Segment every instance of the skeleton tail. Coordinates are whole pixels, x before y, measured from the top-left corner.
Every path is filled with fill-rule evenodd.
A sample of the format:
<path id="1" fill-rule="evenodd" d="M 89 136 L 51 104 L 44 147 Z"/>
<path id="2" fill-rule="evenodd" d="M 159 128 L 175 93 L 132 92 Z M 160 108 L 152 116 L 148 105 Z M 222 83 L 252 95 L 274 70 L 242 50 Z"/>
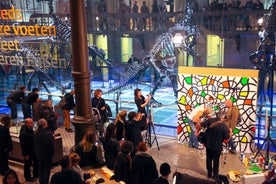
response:
<path id="1" fill-rule="evenodd" d="M 119 80 L 119 84 L 116 86 L 112 88 L 106 92 L 104 93 L 106 94 L 122 90 L 122 89 L 127 88 L 128 84 L 130 84 L 132 80 L 139 77 L 148 67 L 148 65 L 144 64 L 139 64 L 135 62 L 131 64 L 125 72 L 121 73 L 120 79 Z"/>

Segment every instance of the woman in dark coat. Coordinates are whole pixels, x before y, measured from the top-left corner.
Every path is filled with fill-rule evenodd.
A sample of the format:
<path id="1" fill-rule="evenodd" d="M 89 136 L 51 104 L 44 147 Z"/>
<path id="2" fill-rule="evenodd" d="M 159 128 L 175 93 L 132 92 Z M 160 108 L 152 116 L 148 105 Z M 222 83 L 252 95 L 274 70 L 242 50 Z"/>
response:
<path id="1" fill-rule="evenodd" d="M 105 101 L 101 96 L 102 96 L 102 90 L 98 89 L 97 88 L 94 92 L 94 96 L 91 100 L 92 107 L 97 109 L 99 112 L 100 113 L 96 115 L 100 115 L 99 124 L 100 122 L 100 135 L 103 135 L 104 131 L 104 123 L 106 123 L 107 119 L 107 114 L 106 110 Z"/>
<path id="2" fill-rule="evenodd" d="M 0 174 L 2 175 L 6 174 L 4 173 L 9 169 L 8 165 L 8 161 L 9 153 L 13 148 L 13 146 L 11 138 L 9 129 L 10 127 L 11 119 L 9 115 L 5 115 L 1 118 L 0 123 Z"/>
<path id="3" fill-rule="evenodd" d="M 90 131 L 88 131 L 83 138 L 81 142 L 77 145 L 73 151 L 74 152 L 78 154 L 81 158 L 79 165 L 82 167 L 87 166 L 98 167 L 99 165 L 97 158 L 97 146 L 95 145 L 96 141 L 96 136 L 94 132 Z"/>
<path id="4" fill-rule="evenodd" d="M 141 122 L 142 122 L 141 130 L 143 130 L 147 129 L 147 118 L 146 107 L 150 101 L 151 97 L 151 95 L 148 95 L 148 98 L 145 98 L 142 94 L 141 89 L 138 88 L 134 90 L 134 98 L 136 105 L 138 109 L 138 112 L 142 114 L 142 118 Z"/>
<path id="5" fill-rule="evenodd" d="M 109 124 L 106 129 L 105 137 L 100 139 L 103 144 L 105 159 L 107 167 L 111 169 L 114 169 L 114 166 L 115 162 L 117 159 L 118 154 L 120 150 L 120 147 L 118 142 L 115 137 L 116 133 L 116 126 L 113 124 Z"/>
<path id="6" fill-rule="evenodd" d="M 117 115 L 115 120 L 114 123 L 116 127 L 116 139 L 119 141 L 123 140 L 121 139 L 125 137 L 125 127 L 126 121 L 127 111 L 125 110 L 121 110 L 123 111 L 120 111 Z"/>
<path id="7" fill-rule="evenodd" d="M 126 141 L 122 143 L 121 147 L 121 151 L 118 156 L 115 164 L 114 171 L 114 177 L 117 182 L 122 181 L 123 181 L 127 184 L 131 184 L 131 174 L 132 158 L 130 157 L 130 153 L 131 153 L 133 149 L 133 145 L 132 142 L 128 141 Z"/>
<path id="8" fill-rule="evenodd" d="M 134 159 L 133 157 L 132 171 L 133 177 L 132 184 L 152 184 L 158 177 L 158 172 L 156 166 L 156 164 L 152 156 L 147 153 L 146 154 L 147 148 L 147 147 L 145 143 L 144 142 L 140 142 L 138 145 L 137 150 L 137 154 L 136 152 Z"/>

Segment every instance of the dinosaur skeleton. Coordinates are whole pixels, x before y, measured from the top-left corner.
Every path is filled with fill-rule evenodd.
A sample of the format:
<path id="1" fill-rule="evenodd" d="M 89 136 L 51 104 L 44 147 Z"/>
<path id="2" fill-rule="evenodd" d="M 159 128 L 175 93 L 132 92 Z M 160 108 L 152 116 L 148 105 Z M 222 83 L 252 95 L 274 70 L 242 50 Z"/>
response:
<path id="1" fill-rule="evenodd" d="M 157 81 L 151 91 L 150 94 L 154 95 L 155 91 L 159 88 L 163 81 L 165 77 L 169 78 L 173 87 L 175 96 L 177 95 L 176 82 L 177 73 L 176 70 L 176 62 L 175 51 L 186 52 L 188 56 L 190 55 L 196 58 L 198 55 L 193 48 L 196 43 L 196 39 L 199 33 L 199 31 L 196 25 L 192 25 L 192 16 L 193 12 L 190 0 L 188 0 L 186 4 L 186 8 L 185 15 L 184 19 L 180 21 L 173 27 L 169 28 L 168 32 L 164 33 L 158 37 L 152 49 L 149 54 L 145 56 L 141 64 L 135 62 L 131 64 L 127 68 L 123 73 L 122 70 L 122 66 L 117 62 L 113 60 L 109 59 L 105 59 L 105 52 L 95 46 L 88 46 L 89 55 L 94 59 L 98 57 L 104 61 L 111 69 L 119 75 L 120 73 L 119 84 L 111 89 L 107 93 L 119 91 L 123 88 L 127 86 L 132 80 L 138 77 L 146 70 L 151 67 L 160 75 Z M 65 43 L 68 43 L 70 39 L 71 27 L 69 23 L 63 20 L 53 13 L 53 0 L 36 0 L 39 1 L 45 1 L 49 6 L 50 14 L 54 20 L 54 24 L 56 27 L 58 35 L 54 38 L 49 38 L 53 40 L 51 51 L 52 53 L 56 44 L 55 41 L 60 40 Z M 38 61 L 39 54 L 34 51 L 22 42 L 21 41 L 22 55 L 31 54 L 34 59 Z M 181 44 L 177 50 L 173 40 L 175 33 L 179 33 L 183 36 L 183 40 Z M 48 76 L 46 71 L 39 67 L 35 67 L 35 72 L 39 71 L 44 75 L 51 81 L 51 77 Z M 33 73 L 28 81 L 30 81 L 34 75 Z M 62 49 L 58 49 L 60 53 Z"/>
<path id="2" fill-rule="evenodd" d="M 154 95 L 155 91 L 159 88 L 162 83 L 164 78 L 167 77 L 171 80 L 171 83 L 173 87 L 175 96 L 177 95 L 177 88 L 176 90 L 177 83 L 176 79 L 177 75 L 176 68 L 175 64 L 176 64 L 175 50 L 176 48 L 173 42 L 174 34 L 179 33 L 183 36 L 183 40 L 180 46 L 178 51 L 185 52 L 189 55 L 195 57 L 199 56 L 193 48 L 196 43 L 196 39 L 199 33 L 199 31 L 196 25 L 191 25 L 192 21 L 192 16 L 193 12 L 191 2 L 187 0 L 185 16 L 184 19 L 177 23 L 174 27 L 170 28 L 168 32 L 164 33 L 160 36 L 158 38 L 155 44 L 149 54 L 144 57 L 142 64 L 134 63 L 124 72 L 119 80 L 119 84 L 113 88 L 108 91 L 107 93 L 113 92 L 121 89 L 127 85 L 132 80 L 137 77 L 150 66 L 154 68 L 160 75 L 158 79 L 150 93 L 152 95 Z M 109 65 L 113 65 L 108 60 L 104 59 L 105 55 L 104 51 L 101 49 L 99 49 L 95 46 L 89 48 L 89 52 L 97 56 L 105 61 Z M 156 102 L 153 98 L 153 102 Z M 160 103 L 157 104 L 161 105 Z"/>

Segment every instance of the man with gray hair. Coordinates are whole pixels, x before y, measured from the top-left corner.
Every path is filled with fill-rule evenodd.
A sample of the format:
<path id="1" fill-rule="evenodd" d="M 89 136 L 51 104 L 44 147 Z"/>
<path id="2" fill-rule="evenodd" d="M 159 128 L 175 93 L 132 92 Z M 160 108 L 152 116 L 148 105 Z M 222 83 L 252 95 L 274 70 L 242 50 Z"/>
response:
<path id="1" fill-rule="evenodd" d="M 208 115 L 212 113 L 212 106 L 209 106 L 202 105 L 195 107 L 190 113 L 188 116 L 189 119 L 188 122 L 190 126 L 190 135 L 189 139 L 188 146 L 191 147 L 198 149 L 203 149 L 203 146 L 199 144 L 196 133 L 197 129 L 196 125 L 198 125 L 199 126 L 201 122 L 203 122 Z"/>
<path id="2" fill-rule="evenodd" d="M 52 164 L 52 159 L 54 152 L 54 136 L 51 131 L 47 129 L 48 125 L 47 121 L 44 119 L 40 119 L 37 124 L 38 124 L 38 129 L 35 131 L 34 136 L 34 142 L 35 152 L 38 160 L 39 170 L 39 180 L 40 184 L 48 184 L 49 180 L 50 172 Z"/>
<path id="3" fill-rule="evenodd" d="M 24 159 L 24 176 L 26 181 L 31 182 L 35 181 L 38 176 L 38 166 L 37 159 L 35 155 L 34 148 L 34 140 L 33 133 L 34 135 L 33 127 L 34 123 L 32 118 L 28 118 L 25 120 L 25 124 L 21 127 L 20 132 L 19 139 L 23 157 Z M 32 165 L 33 167 L 32 171 L 33 175 L 31 175 L 31 169 Z"/>

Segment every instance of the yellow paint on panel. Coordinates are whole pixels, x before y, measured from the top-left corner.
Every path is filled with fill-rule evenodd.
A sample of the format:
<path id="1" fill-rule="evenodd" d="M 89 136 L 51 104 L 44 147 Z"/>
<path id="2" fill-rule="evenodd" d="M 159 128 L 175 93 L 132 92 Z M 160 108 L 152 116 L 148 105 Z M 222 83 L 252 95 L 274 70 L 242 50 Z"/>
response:
<path id="1" fill-rule="evenodd" d="M 190 133 L 191 133 L 191 129 L 190 126 L 187 126 L 187 132 Z"/>
<path id="2" fill-rule="evenodd" d="M 246 143 L 247 142 L 247 138 L 248 137 L 244 136 L 241 141 L 241 142 Z"/>
<path id="3" fill-rule="evenodd" d="M 243 96 L 244 97 L 248 96 L 248 92 L 244 91 L 241 91 L 239 94 L 239 96 Z"/>
<path id="4" fill-rule="evenodd" d="M 179 99 L 179 103 L 181 104 L 185 104 L 186 100 L 186 98 L 187 97 L 183 96 Z"/>
<path id="5" fill-rule="evenodd" d="M 224 98 L 224 95 L 218 94 L 217 98 L 221 100 L 225 99 Z"/>
<path id="6" fill-rule="evenodd" d="M 202 86 L 203 85 L 206 85 L 207 83 L 207 77 L 204 77 L 201 81 Z"/>

